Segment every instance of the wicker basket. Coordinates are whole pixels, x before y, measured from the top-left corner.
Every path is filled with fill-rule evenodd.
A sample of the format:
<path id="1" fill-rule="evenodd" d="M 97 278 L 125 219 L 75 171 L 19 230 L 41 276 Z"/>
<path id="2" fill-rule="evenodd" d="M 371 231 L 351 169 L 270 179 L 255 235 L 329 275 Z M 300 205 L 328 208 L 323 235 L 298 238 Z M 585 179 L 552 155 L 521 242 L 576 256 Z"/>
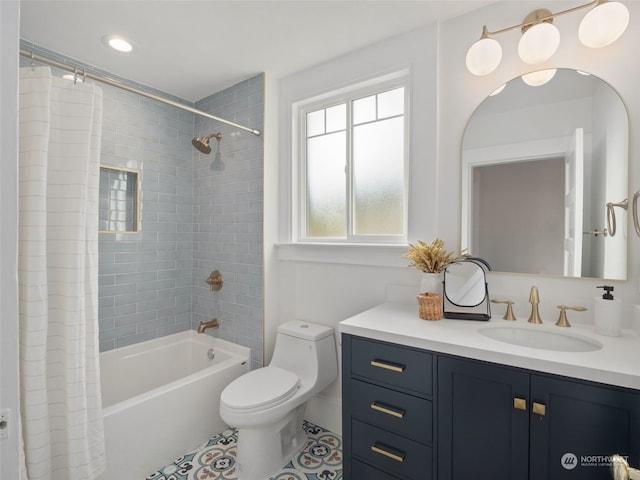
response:
<path id="1" fill-rule="evenodd" d="M 440 320 L 442 316 L 442 295 L 433 293 L 427 293 L 422 293 L 417 295 L 419 315 L 420 318 L 426 320 Z"/>

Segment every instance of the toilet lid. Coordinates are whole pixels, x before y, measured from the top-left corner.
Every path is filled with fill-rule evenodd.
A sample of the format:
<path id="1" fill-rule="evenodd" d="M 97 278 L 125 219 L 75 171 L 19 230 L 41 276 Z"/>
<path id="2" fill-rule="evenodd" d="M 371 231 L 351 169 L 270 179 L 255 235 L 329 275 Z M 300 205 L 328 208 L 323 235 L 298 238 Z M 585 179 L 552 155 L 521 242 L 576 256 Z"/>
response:
<path id="1" fill-rule="evenodd" d="M 299 386 L 299 378 L 295 374 L 277 367 L 269 366 L 249 372 L 236 379 L 224 389 L 221 395 L 221 402 L 230 409 L 237 410 L 262 409 L 277 405 L 291 397 L 297 390 Z"/>

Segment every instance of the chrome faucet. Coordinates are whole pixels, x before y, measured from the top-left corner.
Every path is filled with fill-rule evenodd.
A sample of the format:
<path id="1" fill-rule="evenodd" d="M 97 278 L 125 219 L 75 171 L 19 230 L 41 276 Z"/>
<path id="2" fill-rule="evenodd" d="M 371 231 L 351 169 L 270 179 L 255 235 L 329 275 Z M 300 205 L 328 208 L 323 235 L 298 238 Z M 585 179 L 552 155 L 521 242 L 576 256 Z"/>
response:
<path id="1" fill-rule="evenodd" d="M 198 327 L 197 332 L 200 333 L 204 333 L 206 329 L 213 328 L 217 328 L 219 327 L 219 323 L 217 319 L 218 318 L 215 318 L 208 322 L 203 322 L 201 321 Z"/>
<path id="2" fill-rule="evenodd" d="M 529 300 L 529 303 L 531 303 L 532 307 L 531 313 L 528 319 L 529 323 L 537 324 L 541 324 L 543 323 L 540 317 L 538 309 L 539 299 L 538 287 L 534 286 L 531 289 Z"/>

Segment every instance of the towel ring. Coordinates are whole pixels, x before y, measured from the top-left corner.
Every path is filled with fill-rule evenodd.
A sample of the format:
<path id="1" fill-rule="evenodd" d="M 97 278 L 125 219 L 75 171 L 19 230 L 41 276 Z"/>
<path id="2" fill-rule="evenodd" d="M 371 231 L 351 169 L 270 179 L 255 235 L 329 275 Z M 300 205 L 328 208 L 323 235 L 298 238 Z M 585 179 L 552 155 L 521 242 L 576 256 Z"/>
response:
<path id="1" fill-rule="evenodd" d="M 608 202 L 606 205 L 607 211 L 607 231 L 611 237 L 615 236 L 617 230 L 616 217 L 614 207 L 619 207 L 628 210 L 628 199 L 625 199 L 617 203 Z M 640 236 L 640 227 L 636 227 L 636 231 Z M 640 189 L 637 193 L 640 195 Z"/>
<path id="2" fill-rule="evenodd" d="M 632 214 L 634 226 L 637 235 L 640 236 L 640 223 L 638 217 L 638 199 L 640 196 L 640 188 L 634 192 L 632 203 Z"/>

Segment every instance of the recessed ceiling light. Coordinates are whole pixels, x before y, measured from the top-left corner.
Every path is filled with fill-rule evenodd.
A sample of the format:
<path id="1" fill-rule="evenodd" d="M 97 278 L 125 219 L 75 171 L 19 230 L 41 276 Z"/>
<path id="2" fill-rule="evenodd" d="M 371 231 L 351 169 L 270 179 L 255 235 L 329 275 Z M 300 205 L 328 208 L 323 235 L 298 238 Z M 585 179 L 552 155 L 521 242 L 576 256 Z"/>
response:
<path id="1" fill-rule="evenodd" d="M 113 35 L 109 35 L 102 38 L 103 42 L 115 50 L 120 52 L 127 53 L 131 52 L 133 50 L 133 46 L 130 42 L 123 38 L 119 36 Z"/>

